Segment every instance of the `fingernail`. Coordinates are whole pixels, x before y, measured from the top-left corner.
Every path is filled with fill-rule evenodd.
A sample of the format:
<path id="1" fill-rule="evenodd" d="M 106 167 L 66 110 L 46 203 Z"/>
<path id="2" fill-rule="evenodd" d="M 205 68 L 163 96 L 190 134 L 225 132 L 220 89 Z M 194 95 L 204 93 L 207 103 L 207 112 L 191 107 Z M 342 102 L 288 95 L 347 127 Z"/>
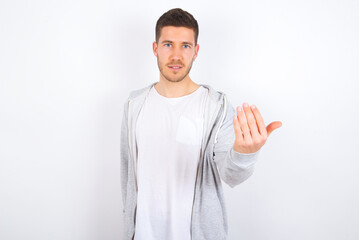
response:
<path id="1" fill-rule="evenodd" d="M 252 105 L 251 108 L 252 109 L 254 110 L 256 108 L 255 105 Z"/>
<path id="2" fill-rule="evenodd" d="M 240 112 L 242 110 L 241 106 L 238 106 L 238 111 Z"/>
<path id="3" fill-rule="evenodd" d="M 248 107 L 248 103 L 244 103 L 244 107 Z"/>

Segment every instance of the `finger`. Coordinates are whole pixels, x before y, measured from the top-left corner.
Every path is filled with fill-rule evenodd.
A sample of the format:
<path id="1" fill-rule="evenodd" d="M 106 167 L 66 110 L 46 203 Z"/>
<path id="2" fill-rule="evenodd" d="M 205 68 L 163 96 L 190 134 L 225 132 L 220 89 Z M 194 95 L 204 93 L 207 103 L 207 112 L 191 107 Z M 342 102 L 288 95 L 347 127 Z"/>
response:
<path id="1" fill-rule="evenodd" d="M 258 137 L 260 135 L 258 131 L 256 120 L 250 108 L 249 107 L 248 103 L 244 103 L 243 105 L 244 111 L 246 115 L 247 120 L 250 130 L 252 137 Z"/>
<path id="2" fill-rule="evenodd" d="M 244 137 L 244 141 L 249 142 L 253 141 L 251 136 L 249 127 L 247 123 L 247 120 L 241 107 L 242 106 L 238 106 L 237 109 L 237 113 L 240 125 L 240 127 L 242 131 Z"/>
<path id="3" fill-rule="evenodd" d="M 267 136 L 267 132 L 265 124 L 263 119 L 258 109 L 255 105 L 252 105 L 251 108 L 252 111 L 256 120 L 260 135 L 265 136 Z"/>
<path id="4" fill-rule="evenodd" d="M 271 123 L 266 127 L 268 133 L 268 137 L 270 133 L 274 130 L 282 126 L 282 123 L 280 121 L 276 121 Z"/>
<path id="5" fill-rule="evenodd" d="M 243 134 L 241 129 L 240 126 L 239 120 L 237 115 L 234 115 L 233 118 L 233 122 L 235 133 L 236 139 L 240 140 L 238 141 L 243 141 L 243 137 L 242 133 Z"/>

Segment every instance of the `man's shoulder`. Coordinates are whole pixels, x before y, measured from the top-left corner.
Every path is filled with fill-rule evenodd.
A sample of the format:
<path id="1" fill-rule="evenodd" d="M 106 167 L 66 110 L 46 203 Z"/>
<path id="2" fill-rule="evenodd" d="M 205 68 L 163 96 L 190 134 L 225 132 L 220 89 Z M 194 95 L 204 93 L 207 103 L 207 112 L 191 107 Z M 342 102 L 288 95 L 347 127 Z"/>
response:
<path id="1" fill-rule="evenodd" d="M 201 85 L 203 87 L 208 89 L 208 93 L 211 98 L 216 101 L 220 101 L 221 99 L 225 94 L 222 92 L 215 89 L 211 86 L 207 84 L 198 84 Z"/>
<path id="2" fill-rule="evenodd" d="M 132 99 L 137 97 L 143 93 L 149 90 L 150 90 L 150 88 L 157 82 L 155 82 L 151 83 L 152 84 L 145 86 L 147 87 L 143 87 L 139 89 L 132 90 L 129 95 L 129 99 Z"/>

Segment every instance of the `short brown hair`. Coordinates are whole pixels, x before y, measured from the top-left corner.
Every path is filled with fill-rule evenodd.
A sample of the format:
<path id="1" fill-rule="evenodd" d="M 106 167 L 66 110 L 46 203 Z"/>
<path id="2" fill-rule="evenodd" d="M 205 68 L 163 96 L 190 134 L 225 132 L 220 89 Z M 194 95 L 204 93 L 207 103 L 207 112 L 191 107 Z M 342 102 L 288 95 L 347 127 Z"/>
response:
<path id="1" fill-rule="evenodd" d="M 174 8 L 164 13 L 158 20 L 156 24 L 156 40 L 157 44 L 160 37 L 162 28 L 166 26 L 186 27 L 194 30 L 195 40 L 195 45 L 197 45 L 197 43 L 199 32 L 198 24 L 196 20 L 191 14 L 186 11 L 185 11 L 180 8 Z"/>

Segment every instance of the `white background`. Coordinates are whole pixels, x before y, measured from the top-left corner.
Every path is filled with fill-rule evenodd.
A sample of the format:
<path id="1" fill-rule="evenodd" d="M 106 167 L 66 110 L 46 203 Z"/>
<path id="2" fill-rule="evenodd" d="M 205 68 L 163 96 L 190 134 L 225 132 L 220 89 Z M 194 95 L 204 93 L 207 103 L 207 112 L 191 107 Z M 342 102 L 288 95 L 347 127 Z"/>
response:
<path id="1" fill-rule="evenodd" d="M 359 185 L 358 128 L 359 5 L 358 1 L 341 0 L 281 1 L 162 1 L 20 1 L 0 0 L 0 240 L 34 239 L 39 240 L 118 240 L 122 229 L 122 203 L 120 183 L 120 133 L 123 105 L 130 91 L 144 87 L 160 79 L 156 59 L 152 52 L 156 20 L 166 11 L 177 6 L 192 13 L 199 23 L 199 55 L 192 68 L 190 76 L 197 83 L 209 84 L 217 90 L 225 92 L 234 107 L 246 101 L 259 107 L 266 124 L 280 119 L 284 125 L 272 133 L 263 148 L 254 173 L 247 181 L 233 189 L 224 184 L 229 224 L 229 240 L 316 240 L 359 239 Z"/>

